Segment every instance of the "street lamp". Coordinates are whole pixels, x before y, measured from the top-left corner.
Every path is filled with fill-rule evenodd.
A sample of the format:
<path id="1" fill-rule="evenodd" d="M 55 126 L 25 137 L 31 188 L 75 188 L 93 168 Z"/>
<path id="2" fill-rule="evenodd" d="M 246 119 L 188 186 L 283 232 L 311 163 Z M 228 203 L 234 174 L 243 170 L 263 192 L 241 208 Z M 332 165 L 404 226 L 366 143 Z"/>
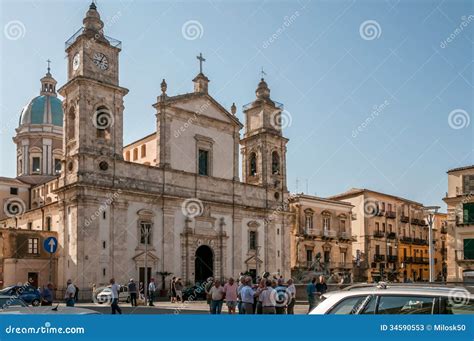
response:
<path id="1" fill-rule="evenodd" d="M 428 237 L 429 247 L 429 281 L 430 283 L 434 282 L 434 263 L 433 240 L 433 225 L 436 213 L 438 212 L 439 206 L 429 206 L 427 207 L 423 207 L 423 209 L 427 215 L 427 219 L 429 231 Z"/>

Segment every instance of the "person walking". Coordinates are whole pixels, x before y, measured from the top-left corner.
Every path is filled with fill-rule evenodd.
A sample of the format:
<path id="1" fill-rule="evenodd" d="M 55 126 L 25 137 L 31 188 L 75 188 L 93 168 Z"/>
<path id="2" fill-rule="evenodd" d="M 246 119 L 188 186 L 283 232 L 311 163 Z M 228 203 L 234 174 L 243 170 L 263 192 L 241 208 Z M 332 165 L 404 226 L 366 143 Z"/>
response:
<path id="1" fill-rule="evenodd" d="M 73 284 L 71 279 L 68 279 L 67 282 L 67 286 L 66 290 L 65 295 L 66 306 L 70 307 L 74 307 L 75 303 L 75 300 L 74 300 L 76 289 L 74 285 Z"/>
<path id="2" fill-rule="evenodd" d="M 130 302 L 132 307 L 135 306 L 137 306 L 137 286 L 133 278 L 131 278 L 128 284 L 128 290 L 130 297 Z"/>
<path id="3" fill-rule="evenodd" d="M 41 293 L 41 306 L 51 306 L 53 302 L 53 284 L 49 282 L 43 289 Z"/>
<path id="4" fill-rule="evenodd" d="M 289 278 L 287 282 L 287 290 L 288 299 L 287 314 L 294 314 L 294 308 L 296 301 L 296 288 L 294 284 L 293 279 Z"/>
<path id="5" fill-rule="evenodd" d="M 213 277 L 209 277 L 206 282 L 205 288 L 207 304 L 209 305 L 209 310 L 212 315 L 212 300 L 211 296 L 210 291 L 214 284 L 214 280 Z"/>
<path id="6" fill-rule="evenodd" d="M 182 291 L 183 289 L 183 285 L 181 281 L 181 278 L 179 278 L 176 280 L 175 287 L 176 294 L 176 298 L 179 302 L 183 303 L 183 295 Z"/>
<path id="7" fill-rule="evenodd" d="M 309 284 L 308 284 L 306 289 L 309 306 L 309 312 L 311 312 L 315 306 L 315 300 L 316 288 L 315 284 L 317 279 L 314 277 Z"/>
<path id="8" fill-rule="evenodd" d="M 155 281 L 156 280 L 152 277 L 148 286 L 148 296 L 149 306 L 154 306 L 154 297 L 156 289 Z"/>
<path id="9" fill-rule="evenodd" d="M 170 295 L 171 303 L 176 303 L 176 295 L 175 282 L 176 278 L 174 275 L 170 281 Z"/>
<path id="10" fill-rule="evenodd" d="M 237 285 L 232 277 L 230 277 L 227 282 L 224 286 L 224 292 L 227 308 L 228 306 L 228 313 L 231 314 L 235 314 L 237 303 L 237 297 L 238 299 L 237 290 Z"/>
<path id="11" fill-rule="evenodd" d="M 117 311 L 120 314 L 122 314 L 122 311 L 120 307 L 119 306 L 119 295 L 120 287 L 119 285 L 115 283 L 115 279 L 111 277 L 110 281 L 110 285 L 112 296 L 112 302 L 111 304 L 112 314 L 116 314 Z"/>
<path id="12" fill-rule="evenodd" d="M 252 282 L 252 278 L 248 275 L 245 279 L 245 286 L 242 288 L 241 293 L 242 305 L 244 312 L 244 314 L 253 314 L 254 312 L 254 302 L 255 292 L 251 286 Z"/>
<path id="13" fill-rule="evenodd" d="M 209 292 L 211 296 L 211 314 L 221 314 L 221 313 L 223 302 L 225 295 L 225 291 L 223 286 L 221 286 L 220 281 L 216 280 L 213 287 L 211 288 Z"/>
<path id="14" fill-rule="evenodd" d="M 267 279 L 265 282 L 265 286 L 261 292 L 260 296 L 262 304 L 262 314 L 276 314 L 276 302 L 275 298 L 277 294 L 276 290 L 272 287 L 272 281 Z"/>
<path id="15" fill-rule="evenodd" d="M 275 303 L 276 314 L 286 314 L 286 310 L 288 302 L 288 297 L 287 288 L 284 284 L 284 280 L 281 276 L 277 281 L 277 286 L 275 289 L 275 297 L 276 305 Z"/>

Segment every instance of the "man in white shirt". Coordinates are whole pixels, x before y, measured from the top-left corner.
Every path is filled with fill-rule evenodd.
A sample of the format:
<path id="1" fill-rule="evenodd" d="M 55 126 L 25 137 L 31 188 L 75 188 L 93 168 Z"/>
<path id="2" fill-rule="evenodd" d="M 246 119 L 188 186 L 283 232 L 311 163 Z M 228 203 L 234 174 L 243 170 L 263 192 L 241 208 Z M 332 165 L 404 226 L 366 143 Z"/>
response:
<path id="1" fill-rule="evenodd" d="M 73 284 L 71 279 L 68 279 L 67 282 L 67 286 L 66 290 L 65 295 L 66 306 L 70 307 L 74 307 L 75 302 L 74 298 L 76 291 L 75 287 Z"/>
<path id="2" fill-rule="evenodd" d="M 276 298 L 277 294 L 276 290 L 271 287 L 272 283 L 270 280 L 266 280 L 266 285 L 265 289 L 261 292 L 260 297 L 262 304 L 262 313 L 265 314 L 276 314 Z"/>
<path id="3" fill-rule="evenodd" d="M 115 279 L 113 277 L 110 281 L 112 296 L 112 302 L 111 306 L 112 310 L 112 314 L 116 314 L 117 311 L 119 314 L 123 314 L 122 313 L 121 309 L 118 304 L 119 300 L 119 295 L 120 287 L 119 285 L 115 283 Z"/>
<path id="4" fill-rule="evenodd" d="M 287 291 L 289 298 L 289 300 L 287 308 L 287 314 L 294 314 L 294 308 L 296 300 L 296 288 L 294 284 L 292 279 L 290 277 L 287 282 L 288 288 L 287 286 Z"/>
<path id="5" fill-rule="evenodd" d="M 220 281 L 216 280 L 213 287 L 209 290 L 209 294 L 211 295 L 211 314 L 221 314 L 221 313 L 223 302 L 225 295 L 225 291 L 223 286 L 221 286 Z"/>
<path id="6" fill-rule="evenodd" d="M 242 288 L 241 293 L 241 298 L 244 314 L 254 314 L 253 306 L 254 302 L 255 292 L 251 287 L 252 279 L 251 277 L 247 276 L 245 280 L 245 286 Z"/>

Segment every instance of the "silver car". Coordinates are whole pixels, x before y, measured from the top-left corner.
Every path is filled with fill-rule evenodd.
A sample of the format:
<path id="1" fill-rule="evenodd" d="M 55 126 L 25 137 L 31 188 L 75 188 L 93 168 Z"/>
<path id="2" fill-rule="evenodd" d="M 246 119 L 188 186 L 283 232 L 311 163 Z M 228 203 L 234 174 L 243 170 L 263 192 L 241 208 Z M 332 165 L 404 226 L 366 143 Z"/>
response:
<path id="1" fill-rule="evenodd" d="M 309 314 L 474 314 L 474 297 L 465 287 L 454 287 L 425 284 L 421 285 L 405 284 L 389 284 L 381 283 L 378 285 L 358 285 L 352 286 L 340 291 L 329 292 L 322 295 L 318 304 Z"/>

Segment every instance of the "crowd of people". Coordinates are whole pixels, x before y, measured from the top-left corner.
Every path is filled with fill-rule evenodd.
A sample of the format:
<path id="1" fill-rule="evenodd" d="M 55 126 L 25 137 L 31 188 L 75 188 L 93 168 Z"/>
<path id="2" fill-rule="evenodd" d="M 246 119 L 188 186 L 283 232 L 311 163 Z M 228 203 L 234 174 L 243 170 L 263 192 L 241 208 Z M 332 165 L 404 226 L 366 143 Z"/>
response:
<path id="1" fill-rule="evenodd" d="M 241 274 L 238 281 L 230 277 L 224 284 L 218 279 L 210 277 L 202 285 L 206 295 L 210 314 L 221 314 L 225 302 L 229 314 L 293 314 L 296 301 L 296 286 L 291 278 L 286 281 L 282 278 L 270 277 L 268 273 L 261 278 L 258 277 L 254 284 L 252 277 Z M 157 288 L 154 278 L 150 278 L 145 299 L 143 283 L 137 285 L 132 277 L 127 284 L 130 306 L 137 306 L 137 299 L 141 300 L 150 306 L 154 306 Z M 316 306 L 319 299 L 328 289 L 324 276 L 313 277 L 306 287 L 306 292 L 310 311 Z M 184 285 L 181 278 L 173 277 L 170 281 L 170 295 L 171 303 L 184 303 L 183 294 Z M 112 314 L 122 314 L 119 301 L 120 286 L 115 283 L 115 279 L 111 278 L 109 284 L 111 295 L 111 306 Z M 66 306 L 73 307 L 78 298 L 78 289 L 69 278 L 64 297 Z M 53 285 L 49 283 L 42 291 L 42 305 L 51 305 L 53 300 Z"/>

